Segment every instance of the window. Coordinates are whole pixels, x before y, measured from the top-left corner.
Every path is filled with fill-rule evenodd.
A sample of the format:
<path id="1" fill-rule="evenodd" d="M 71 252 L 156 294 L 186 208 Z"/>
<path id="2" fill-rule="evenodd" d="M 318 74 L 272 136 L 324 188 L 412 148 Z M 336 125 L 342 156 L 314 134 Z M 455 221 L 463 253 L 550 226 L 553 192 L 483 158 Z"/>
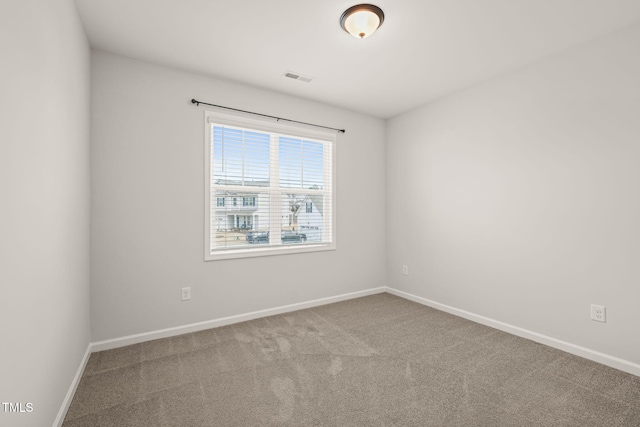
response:
<path id="1" fill-rule="evenodd" d="M 229 115 L 205 112 L 206 147 L 205 260 L 212 260 L 326 250 L 335 249 L 334 133 Z"/>

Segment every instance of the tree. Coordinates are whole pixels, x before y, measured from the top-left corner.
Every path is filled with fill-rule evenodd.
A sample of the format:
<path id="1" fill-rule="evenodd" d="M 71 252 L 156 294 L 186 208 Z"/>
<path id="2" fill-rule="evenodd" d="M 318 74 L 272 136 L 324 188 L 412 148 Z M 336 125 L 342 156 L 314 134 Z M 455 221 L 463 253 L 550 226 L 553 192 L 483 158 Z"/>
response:
<path id="1" fill-rule="evenodd" d="M 301 207 L 304 203 L 306 199 L 305 195 L 288 194 L 289 213 L 291 213 L 289 216 L 289 226 L 291 226 L 293 230 L 297 230 L 298 220 L 298 213 Z"/>

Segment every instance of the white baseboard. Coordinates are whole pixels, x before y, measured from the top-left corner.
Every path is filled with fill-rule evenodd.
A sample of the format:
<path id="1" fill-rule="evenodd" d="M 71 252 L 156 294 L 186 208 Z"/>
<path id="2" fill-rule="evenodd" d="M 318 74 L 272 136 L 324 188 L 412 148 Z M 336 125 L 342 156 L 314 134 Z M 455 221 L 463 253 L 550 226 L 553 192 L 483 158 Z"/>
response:
<path id="1" fill-rule="evenodd" d="M 567 342 L 525 329 L 502 322 L 443 304 L 402 291 L 390 287 L 386 287 L 386 292 L 457 316 L 462 317 L 475 322 L 543 344 L 620 370 L 640 377 L 640 365 L 635 363 Z"/>
<path id="2" fill-rule="evenodd" d="M 148 341 L 163 338 L 184 334 L 246 321 L 255 319 L 313 307 L 371 295 L 386 292 L 386 287 L 381 287 L 360 291 L 299 303 L 232 316 L 205 321 L 186 325 L 148 332 L 107 340 L 95 342 L 91 343 L 91 352 L 102 351 Z"/>
<path id="3" fill-rule="evenodd" d="M 88 361 L 90 356 L 92 352 L 92 347 L 91 342 L 87 347 L 87 348 L 83 357 L 68 391 L 64 399 L 60 409 L 55 420 L 54 419 L 53 427 L 61 427 L 64 421 L 66 415 L 83 374 Z"/>

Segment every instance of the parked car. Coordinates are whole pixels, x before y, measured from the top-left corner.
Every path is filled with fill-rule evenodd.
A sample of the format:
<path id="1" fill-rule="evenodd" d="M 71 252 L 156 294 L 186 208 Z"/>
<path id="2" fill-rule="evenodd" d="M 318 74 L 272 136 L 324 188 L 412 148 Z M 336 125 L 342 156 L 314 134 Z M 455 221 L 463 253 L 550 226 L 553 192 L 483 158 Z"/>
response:
<path id="1" fill-rule="evenodd" d="M 283 244 L 288 243 L 299 243 L 306 242 L 307 238 L 306 234 L 293 231 L 283 231 L 281 235 L 281 240 Z M 265 243 L 269 242 L 269 231 L 251 231 L 247 233 L 246 238 L 247 242 L 251 244 Z"/>
<path id="2" fill-rule="evenodd" d="M 283 231 L 281 237 L 282 243 L 299 243 L 306 242 L 307 238 L 306 234 L 295 232 L 297 231 Z"/>
<path id="3" fill-rule="evenodd" d="M 268 243 L 269 241 L 269 232 L 259 231 L 251 231 L 246 234 L 246 239 L 250 244 L 261 243 Z"/>

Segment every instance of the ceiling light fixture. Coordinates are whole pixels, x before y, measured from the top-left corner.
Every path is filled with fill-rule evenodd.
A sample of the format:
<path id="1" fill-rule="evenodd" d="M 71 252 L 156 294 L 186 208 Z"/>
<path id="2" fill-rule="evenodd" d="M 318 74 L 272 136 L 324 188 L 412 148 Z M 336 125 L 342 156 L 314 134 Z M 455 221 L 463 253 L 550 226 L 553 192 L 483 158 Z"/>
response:
<path id="1" fill-rule="evenodd" d="M 348 33 L 357 38 L 365 38 L 369 36 L 381 26 L 384 20 L 384 13 L 379 7 L 369 4 L 359 4 L 351 7 L 344 12 L 340 19 L 340 25 Z"/>

